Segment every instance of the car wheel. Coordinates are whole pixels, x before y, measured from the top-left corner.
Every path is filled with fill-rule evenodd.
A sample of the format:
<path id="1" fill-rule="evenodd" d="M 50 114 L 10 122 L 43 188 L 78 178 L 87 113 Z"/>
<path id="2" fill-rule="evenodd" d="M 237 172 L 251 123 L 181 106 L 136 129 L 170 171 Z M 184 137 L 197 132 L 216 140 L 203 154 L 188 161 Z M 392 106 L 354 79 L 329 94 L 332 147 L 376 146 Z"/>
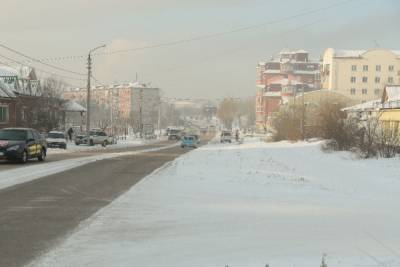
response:
<path id="1" fill-rule="evenodd" d="M 107 145 L 107 141 L 104 141 L 102 144 L 103 147 L 106 147 Z"/>
<path id="2" fill-rule="evenodd" d="M 67 145 L 65 144 L 63 147 L 63 149 L 67 149 Z"/>
<path id="3" fill-rule="evenodd" d="M 93 140 L 90 140 L 89 143 L 90 146 L 94 146 L 94 144 Z"/>
<path id="4" fill-rule="evenodd" d="M 79 146 L 78 145 L 81 143 L 76 142 L 75 141 L 75 145 Z"/>
<path id="5" fill-rule="evenodd" d="M 45 161 L 46 155 L 46 153 L 44 149 L 42 149 L 40 155 L 38 156 L 38 160 L 42 162 L 43 161 Z"/>
<path id="6" fill-rule="evenodd" d="M 24 150 L 21 157 L 20 162 L 20 163 L 24 164 L 27 163 L 28 159 L 28 154 L 26 150 Z"/>

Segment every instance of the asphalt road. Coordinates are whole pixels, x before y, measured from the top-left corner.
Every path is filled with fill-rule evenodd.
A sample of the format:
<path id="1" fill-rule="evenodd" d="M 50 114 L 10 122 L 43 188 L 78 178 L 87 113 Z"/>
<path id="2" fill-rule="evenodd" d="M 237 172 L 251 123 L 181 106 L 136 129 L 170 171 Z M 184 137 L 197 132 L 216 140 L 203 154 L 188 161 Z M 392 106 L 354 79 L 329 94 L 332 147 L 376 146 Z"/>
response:
<path id="1" fill-rule="evenodd" d="M 27 166 L 34 165 L 45 164 L 49 162 L 53 162 L 67 159 L 91 156 L 101 153 L 110 153 L 130 151 L 141 150 L 147 148 L 154 148 L 162 146 L 173 143 L 174 142 L 168 141 L 162 141 L 153 143 L 135 146 L 131 147 L 121 148 L 113 148 L 112 146 L 108 146 L 106 149 L 101 147 L 102 146 L 97 146 L 90 150 L 84 151 L 73 151 L 65 153 L 55 154 L 51 154 L 51 151 L 47 156 L 45 162 L 40 162 L 36 159 L 31 159 L 27 164 L 21 164 L 17 162 L 11 162 L 4 160 L 0 160 L 0 171 L 13 169 Z"/>
<path id="2" fill-rule="evenodd" d="M 99 161 L 61 173 L 38 179 L 31 182 L 0 190 L 0 266 L 12 267 L 25 265 L 53 247 L 78 226 L 81 222 L 125 192 L 151 172 L 190 150 L 176 147 L 155 152 L 151 152 Z M 157 146 L 161 144 L 142 146 L 123 150 L 135 150 Z"/>

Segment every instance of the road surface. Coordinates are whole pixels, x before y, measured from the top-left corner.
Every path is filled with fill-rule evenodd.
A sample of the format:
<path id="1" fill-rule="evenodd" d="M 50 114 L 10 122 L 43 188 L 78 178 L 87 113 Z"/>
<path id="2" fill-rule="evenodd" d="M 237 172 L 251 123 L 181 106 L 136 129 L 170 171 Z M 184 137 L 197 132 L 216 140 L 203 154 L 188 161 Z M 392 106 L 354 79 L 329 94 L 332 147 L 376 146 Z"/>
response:
<path id="1" fill-rule="evenodd" d="M 23 266 L 55 245 L 64 237 L 73 230 L 84 220 L 125 192 L 144 177 L 163 165 L 190 150 L 181 148 L 177 146 L 163 150 L 116 158 L 99 161 L 61 173 L 38 179 L 31 182 L 0 190 L 0 266 Z M 139 150 L 145 148 L 158 147 L 166 143 L 141 146 L 123 150 Z M 62 155 L 62 158 L 49 160 L 59 160 L 77 155 Z M 86 156 L 92 152 L 82 152 L 78 156 Z"/>
<path id="2" fill-rule="evenodd" d="M 111 153 L 131 151 L 140 150 L 148 148 L 154 148 L 166 145 L 167 144 L 171 144 L 171 141 L 159 141 L 154 143 L 128 147 L 118 147 L 114 148 L 113 146 L 109 146 L 105 148 L 101 147 L 102 146 L 91 147 L 87 150 L 66 152 L 67 153 L 58 153 L 52 154 L 51 152 L 48 154 L 45 162 L 40 162 L 36 159 L 32 159 L 26 164 L 21 164 L 17 162 L 11 162 L 4 160 L 0 160 L 0 171 L 18 168 L 33 165 L 45 164 L 49 162 L 54 162 L 63 160 L 68 159 L 83 157 L 92 156 L 101 153 Z"/>

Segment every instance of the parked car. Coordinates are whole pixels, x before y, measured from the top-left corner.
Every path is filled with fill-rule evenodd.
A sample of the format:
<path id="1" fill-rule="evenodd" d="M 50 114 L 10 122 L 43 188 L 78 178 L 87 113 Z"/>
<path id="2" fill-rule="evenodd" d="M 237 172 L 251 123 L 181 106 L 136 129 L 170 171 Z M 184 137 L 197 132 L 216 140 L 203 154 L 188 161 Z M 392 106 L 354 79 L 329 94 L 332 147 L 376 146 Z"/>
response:
<path id="1" fill-rule="evenodd" d="M 107 142 L 110 146 L 111 145 L 117 144 L 117 137 L 112 135 L 111 135 L 109 136 L 108 137 Z"/>
<path id="2" fill-rule="evenodd" d="M 33 129 L 27 128 L 6 128 L 0 130 L 0 159 L 5 159 L 11 161 L 18 161 L 22 163 L 26 163 L 29 159 L 36 158 L 40 161 L 44 161 L 46 157 L 47 149 L 47 145 L 45 139 L 41 136 L 39 132 Z"/>
<path id="3" fill-rule="evenodd" d="M 75 138 L 75 144 L 77 145 L 86 144 L 92 146 L 99 144 L 103 146 L 103 147 L 107 146 L 109 140 L 107 134 L 103 131 L 98 129 L 94 129 L 90 131 L 89 136 L 83 134 L 81 135 L 77 135 Z"/>
<path id="4" fill-rule="evenodd" d="M 195 136 L 184 136 L 181 141 L 181 146 L 182 148 L 189 147 L 196 148 L 198 144 L 198 142 Z"/>
<path id="5" fill-rule="evenodd" d="M 66 137 L 64 132 L 56 131 L 50 131 L 47 135 L 46 141 L 49 148 L 59 148 L 66 149 L 67 147 L 67 142 Z"/>
<path id="6" fill-rule="evenodd" d="M 232 141 L 232 133 L 229 131 L 222 131 L 220 138 L 220 142 L 223 143 L 227 143 L 225 142 L 231 143 Z"/>

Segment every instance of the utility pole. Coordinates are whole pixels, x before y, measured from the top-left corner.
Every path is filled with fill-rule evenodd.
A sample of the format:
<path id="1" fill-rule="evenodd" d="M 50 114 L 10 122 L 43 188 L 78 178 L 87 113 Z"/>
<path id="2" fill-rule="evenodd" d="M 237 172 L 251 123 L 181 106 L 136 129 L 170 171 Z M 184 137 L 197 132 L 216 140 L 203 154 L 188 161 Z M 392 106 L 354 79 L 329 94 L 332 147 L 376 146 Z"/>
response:
<path id="1" fill-rule="evenodd" d="M 91 93 L 91 87 L 92 65 L 92 61 L 91 54 L 96 50 L 105 47 L 105 45 L 104 45 L 97 47 L 89 51 L 87 61 L 88 67 L 87 65 L 88 70 L 87 85 L 87 98 L 86 102 L 87 107 L 86 122 L 86 132 L 89 137 L 90 133 L 90 113 Z"/>
<path id="2" fill-rule="evenodd" d="M 90 112 L 91 94 L 91 75 L 92 64 L 91 53 L 89 52 L 87 60 L 88 75 L 87 80 L 87 97 L 86 104 L 87 108 L 86 121 L 86 132 L 89 137 L 90 133 Z"/>
<path id="3" fill-rule="evenodd" d="M 305 138 L 305 109 L 304 92 L 304 83 L 302 86 L 302 110 L 301 127 L 301 135 L 303 141 Z"/>
<path id="4" fill-rule="evenodd" d="M 140 88 L 140 95 L 139 112 L 139 116 L 140 138 L 143 138 L 143 119 L 142 115 L 143 111 L 142 108 L 143 110 L 143 88 Z"/>
<path id="5" fill-rule="evenodd" d="M 159 104 L 158 117 L 158 124 L 159 136 L 161 136 L 161 111 L 162 101 L 160 96 L 159 100 Z"/>
<path id="6" fill-rule="evenodd" d="M 114 111 L 114 89 L 113 87 L 109 89 L 110 91 L 109 90 L 111 97 L 110 96 L 111 102 L 111 106 L 110 104 L 111 109 L 110 116 L 111 116 L 110 120 L 111 128 L 111 135 L 114 135 L 114 130 L 113 126 L 114 122 L 113 123 L 114 119 L 113 113 Z"/>

